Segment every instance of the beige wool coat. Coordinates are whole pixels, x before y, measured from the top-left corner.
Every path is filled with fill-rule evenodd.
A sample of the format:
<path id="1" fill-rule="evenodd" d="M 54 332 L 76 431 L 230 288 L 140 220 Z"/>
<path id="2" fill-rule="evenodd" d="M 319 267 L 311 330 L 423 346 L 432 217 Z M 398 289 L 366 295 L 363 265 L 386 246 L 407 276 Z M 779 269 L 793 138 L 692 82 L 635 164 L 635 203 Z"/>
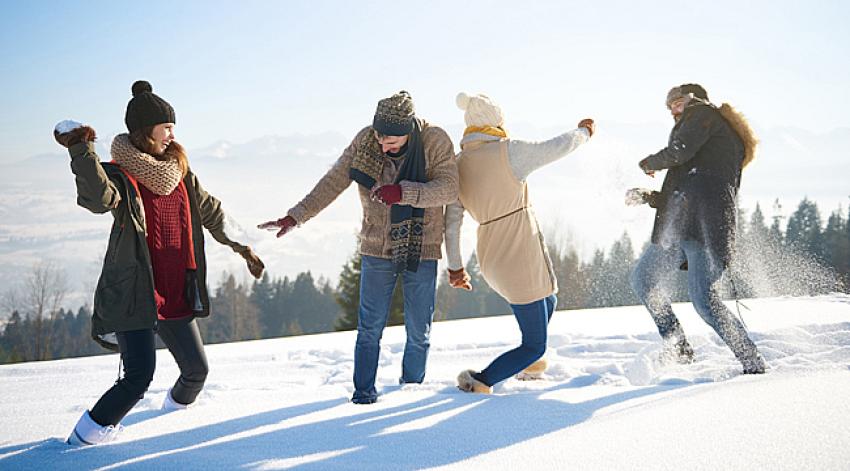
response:
<path id="1" fill-rule="evenodd" d="M 511 304 L 525 304 L 537 301 L 557 292 L 557 283 L 546 247 L 536 219 L 529 205 L 526 181 L 517 178 L 511 168 L 508 157 L 508 140 L 494 141 L 474 141 L 464 145 L 458 159 L 458 167 L 462 182 L 458 198 L 463 206 L 479 224 L 476 251 L 481 272 L 488 284 Z"/>

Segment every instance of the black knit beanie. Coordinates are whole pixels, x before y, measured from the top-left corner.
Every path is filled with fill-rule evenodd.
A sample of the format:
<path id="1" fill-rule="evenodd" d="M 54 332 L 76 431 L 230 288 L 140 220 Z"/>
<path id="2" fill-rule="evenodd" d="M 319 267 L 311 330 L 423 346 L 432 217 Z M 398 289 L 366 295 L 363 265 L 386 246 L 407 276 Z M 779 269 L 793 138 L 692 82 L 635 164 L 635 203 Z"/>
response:
<path id="1" fill-rule="evenodd" d="M 163 123 L 176 123 L 176 116 L 173 107 L 167 102 L 153 93 L 151 83 L 141 80 L 135 82 L 131 87 L 133 97 L 128 103 L 125 116 L 125 124 L 130 132 Z"/>
<path id="2" fill-rule="evenodd" d="M 409 93 L 405 91 L 400 91 L 392 96 L 379 101 L 373 120 L 373 126 L 374 130 L 383 135 L 392 136 L 402 136 L 410 134 L 413 130 L 414 111 L 414 107 L 412 99 Z"/>

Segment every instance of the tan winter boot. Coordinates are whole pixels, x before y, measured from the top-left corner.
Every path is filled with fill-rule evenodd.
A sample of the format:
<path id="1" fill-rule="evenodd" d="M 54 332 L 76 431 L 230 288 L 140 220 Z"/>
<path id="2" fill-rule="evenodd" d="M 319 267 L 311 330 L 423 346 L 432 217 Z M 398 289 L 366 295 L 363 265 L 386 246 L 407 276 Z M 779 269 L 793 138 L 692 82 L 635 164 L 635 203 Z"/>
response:
<path id="1" fill-rule="evenodd" d="M 457 376 L 458 387 L 461 391 L 483 394 L 491 394 L 492 390 L 491 387 L 479 381 L 473 377 L 473 373 L 477 373 L 473 370 L 464 370 Z"/>
<path id="2" fill-rule="evenodd" d="M 519 373 L 514 376 L 518 380 L 524 381 L 539 380 L 543 379 L 543 374 L 548 365 L 546 358 L 540 358 Z"/>

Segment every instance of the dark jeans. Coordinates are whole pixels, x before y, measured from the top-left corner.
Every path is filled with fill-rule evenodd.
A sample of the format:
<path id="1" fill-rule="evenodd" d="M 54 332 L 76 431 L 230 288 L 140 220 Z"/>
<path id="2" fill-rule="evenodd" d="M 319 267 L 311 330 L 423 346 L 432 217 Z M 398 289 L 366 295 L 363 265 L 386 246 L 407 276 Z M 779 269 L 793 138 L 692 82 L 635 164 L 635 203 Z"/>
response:
<path id="1" fill-rule="evenodd" d="M 200 333 L 197 324 L 193 319 L 159 321 L 157 330 L 149 329 L 121 332 L 116 333 L 125 375 L 120 379 L 104 394 L 90 411 L 91 418 L 102 426 L 117 425 L 132 408 L 143 396 L 152 380 L 156 364 L 156 354 L 154 334 L 158 334 L 173 356 L 180 370 L 180 376 L 171 390 L 173 401 L 183 404 L 192 404 L 201 390 L 208 373 L 208 366 Z"/>
<path id="2" fill-rule="evenodd" d="M 513 312 L 522 333 L 522 341 L 521 345 L 499 356 L 486 368 L 480 374 L 480 380 L 490 386 L 502 381 L 520 372 L 541 357 L 545 353 L 547 342 L 547 327 L 555 308 L 557 301 L 555 294 L 531 303 L 521 305 L 511 304 Z"/>

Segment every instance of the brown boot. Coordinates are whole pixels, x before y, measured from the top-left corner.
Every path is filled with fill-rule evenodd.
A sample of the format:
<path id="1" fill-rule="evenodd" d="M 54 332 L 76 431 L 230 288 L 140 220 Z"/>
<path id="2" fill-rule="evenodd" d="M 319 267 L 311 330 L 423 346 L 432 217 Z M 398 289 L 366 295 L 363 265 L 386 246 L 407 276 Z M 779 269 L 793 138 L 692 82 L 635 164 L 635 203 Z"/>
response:
<path id="1" fill-rule="evenodd" d="M 473 370 L 464 370 L 457 376 L 458 387 L 461 391 L 483 394 L 491 394 L 491 387 L 474 378 L 473 376 L 476 372 Z"/>
<path id="2" fill-rule="evenodd" d="M 548 365 L 546 358 L 540 358 L 526 368 L 515 376 L 517 380 L 525 381 L 538 380 L 543 379 L 543 374 Z"/>

